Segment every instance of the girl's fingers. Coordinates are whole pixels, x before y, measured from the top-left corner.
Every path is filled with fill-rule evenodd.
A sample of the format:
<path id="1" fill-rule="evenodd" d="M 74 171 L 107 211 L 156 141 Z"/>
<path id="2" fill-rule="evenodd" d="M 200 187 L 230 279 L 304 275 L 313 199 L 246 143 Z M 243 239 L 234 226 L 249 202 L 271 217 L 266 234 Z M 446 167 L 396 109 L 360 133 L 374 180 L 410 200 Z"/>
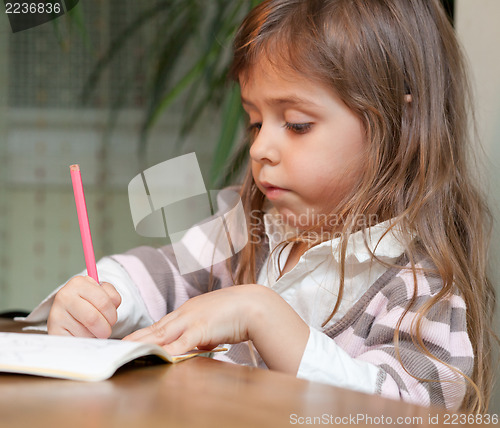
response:
<path id="1" fill-rule="evenodd" d="M 180 322 L 175 322 L 178 317 L 177 312 L 172 312 L 165 316 L 160 320 L 149 326 L 136 331 L 123 338 L 126 340 L 134 340 L 140 342 L 155 343 L 162 346 L 178 338 L 182 332 L 182 326 Z"/>
<path id="2" fill-rule="evenodd" d="M 117 290 L 110 284 L 104 281 L 101 285 L 102 289 L 104 290 L 111 300 L 112 304 L 114 305 L 115 309 L 117 309 L 121 303 L 121 297 Z"/>
<path id="3" fill-rule="evenodd" d="M 176 355 L 184 353 L 195 348 L 199 345 L 200 339 L 199 334 L 199 329 L 188 329 L 181 334 L 177 339 L 167 345 L 164 345 L 164 349 L 172 355 Z"/>
<path id="4" fill-rule="evenodd" d="M 117 308 L 121 302 L 121 297 L 114 287 L 108 283 L 99 284 L 90 277 L 78 276 L 70 280 L 56 295 L 48 319 L 48 328 L 49 334 L 72 335 L 86 337 L 108 338 L 111 334 L 113 325 L 117 322 Z"/>
<path id="5" fill-rule="evenodd" d="M 81 298 L 76 302 L 79 304 L 85 301 L 96 309 L 111 327 L 117 322 L 117 314 L 116 307 L 111 298 L 108 292 L 112 293 L 111 288 L 115 289 L 109 284 L 105 286 L 98 285 L 89 287 L 84 287 L 78 291 Z M 85 321 L 87 316 L 89 318 L 89 322 L 99 322 L 93 318 L 97 315 L 92 310 L 90 313 L 86 314 L 80 311 L 76 319 L 82 322 L 86 327 L 90 327 Z"/>
<path id="6" fill-rule="evenodd" d="M 95 339 L 95 335 L 93 334 L 65 310 L 62 314 L 56 311 L 49 317 L 47 325 L 49 334 L 65 336 L 90 337 Z"/>
<path id="7" fill-rule="evenodd" d="M 95 305 L 84 298 L 82 298 L 73 303 L 68 309 L 68 314 L 75 320 L 84 326 L 94 337 L 101 338 L 107 338 L 111 335 L 112 329 L 112 325 L 103 314 Z M 116 314 L 115 319 L 116 321 Z"/>
<path id="8" fill-rule="evenodd" d="M 111 284 L 100 286 L 93 278 L 88 277 L 75 277 L 57 293 L 53 306 L 60 306 L 73 314 L 75 318 L 88 327 L 80 315 L 76 311 L 75 307 L 80 301 L 84 300 L 88 302 L 97 309 L 112 327 L 117 321 L 117 313 L 115 303 L 121 300 Z"/>
<path id="9" fill-rule="evenodd" d="M 214 348 L 219 344 L 203 343 L 202 338 L 202 329 L 198 327 L 185 324 L 183 320 L 177 319 L 170 320 L 170 322 L 164 322 L 163 319 L 146 328 L 139 330 L 124 338 L 124 340 L 130 340 L 157 344 L 164 347 L 171 355 L 176 355 L 184 353 L 197 347 L 200 349 L 209 350 Z"/>
<path id="10" fill-rule="evenodd" d="M 63 330 L 67 332 L 69 335 L 79 337 L 95 338 L 96 336 L 83 325 L 71 316 L 68 317 L 64 325 Z"/>
<path id="11" fill-rule="evenodd" d="M 262 291 L 258 285 L 242 286 L 219 290 L 195 297 L 190 299 L 177 309 L 149 327 L 138 331 L 126 337 L 125 339 L 153 343 L 163 346 L 167 351 L 173 354 L 183 353 L 197 347 L 204 349 L 210 349 L 220 343 L 238 343 L 249 338 L 248 319 L 247 315 L 250 300 L 260 301 Z"/>

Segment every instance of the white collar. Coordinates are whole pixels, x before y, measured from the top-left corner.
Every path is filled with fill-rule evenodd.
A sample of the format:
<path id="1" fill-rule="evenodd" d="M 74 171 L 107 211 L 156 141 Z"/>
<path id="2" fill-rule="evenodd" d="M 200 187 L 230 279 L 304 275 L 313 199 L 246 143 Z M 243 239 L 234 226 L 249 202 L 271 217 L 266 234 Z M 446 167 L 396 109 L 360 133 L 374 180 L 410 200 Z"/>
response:
<path id="1" fill-rule="evenodd" d="M 390 228 L 393 220 L 388 220 L 365 229 L 357 231 L 349 236 L 346 249 L 346 255 L 345 259 L 346 263 L 362 263 L 371 260 L 372 257 L 370 251 L 378 257 L 384 259 L 393 259 L 398 257 L 403 253 L 409 242 L 414 236 L 410 234 L 403 234 L 401 228 L 397 226 Z M 264 220 L 265 230 L 268 237 L 270 250 L 271 251 L 279 244 L 290 239 L 295 236 L 295 229 L 284 222 L 276 209 L 272 209 L 263 216 Z M 333 256 L 337 263 L 340 263 L 340 253 L 339 249 L 340 237 L 336 237 L 332 239 L 324 241 L 306 251 L 306 254 L 317 256 Z"/>

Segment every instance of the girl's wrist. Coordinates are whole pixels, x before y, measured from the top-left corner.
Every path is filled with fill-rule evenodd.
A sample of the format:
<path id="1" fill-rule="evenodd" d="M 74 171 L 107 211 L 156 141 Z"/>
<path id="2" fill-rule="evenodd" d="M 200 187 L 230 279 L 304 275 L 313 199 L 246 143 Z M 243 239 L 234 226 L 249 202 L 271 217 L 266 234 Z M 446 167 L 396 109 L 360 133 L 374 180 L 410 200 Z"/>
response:
<path id="1" fill-rule="evenodd" d="M 281 296 L 265 286 L 255 285 L 256 299 L 252 299 L 248 315 L 248 335 L 267 366 L 271 369 L 285 372 L 296 375 L 309 335 L 309 327 Z"/>
<path id="2" fill-rule="evenodd" d="M 247 299 L 246 318 L 245 316 L 248 336 L 250 340 L 259 342 L 262 336 L 265 336 L 266 326 L 269 332 L 269 323 L 272 322 L 268 319 L 273 307 L 272 301 L 275 293 L 270 289 L 262 285 L 256 284 L 246 285 L 251 289 L 252 297 Z"/>

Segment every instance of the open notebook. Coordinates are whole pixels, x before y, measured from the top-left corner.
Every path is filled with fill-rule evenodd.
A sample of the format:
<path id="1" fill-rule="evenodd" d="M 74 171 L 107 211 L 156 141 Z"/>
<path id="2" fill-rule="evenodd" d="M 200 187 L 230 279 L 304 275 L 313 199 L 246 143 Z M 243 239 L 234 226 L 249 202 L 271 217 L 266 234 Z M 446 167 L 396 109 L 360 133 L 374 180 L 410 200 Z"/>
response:
<path id="1" fill-rule="evenodd" d="M 171 356 L 160 345 L 111 339 L 100 339 L 82 338 L 36 334 L 12 333 L 0 333 L 0 372 L 8 372 L 87 381 L 99 381 L 111 377 L 119 367 L 140 357 L 151 355 L 155 355 L 168 362 L 175 363 L 202 354 L 206 355 L 207 351 L 194 350 L 184 354 Z M 221 347 L 209 352 L 226 350 Z"/>

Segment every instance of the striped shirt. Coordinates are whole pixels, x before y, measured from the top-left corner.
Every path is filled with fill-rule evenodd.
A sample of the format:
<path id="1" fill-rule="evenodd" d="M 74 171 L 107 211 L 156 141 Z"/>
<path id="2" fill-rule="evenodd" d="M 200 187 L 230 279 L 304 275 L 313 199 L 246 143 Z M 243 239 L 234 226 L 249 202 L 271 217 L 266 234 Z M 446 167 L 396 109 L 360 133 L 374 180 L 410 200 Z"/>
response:
<path id="1" fill-rule="evenodd" d="M 385 269 L 374 276 L 345 308 L 342 313 L 324 327 L 310 320 L 298 311 L 310 327 L 310 336 L 298 372 L 298 377 L 321 381 L 426 406 L 432 405 L 452 410 L 458 410 L 465 394 L 466 384 L 461 373 L 470 376 L 473 369 L 473 352 L 467 331 L 465 302 L 457 293 L 441 299 L 422 319 L 420 334 L 430 356 L 414 342 L 416 313 L 443 288 L 440 277 L 418 270 L 433 267 L 426 257 L 417 261 L 417 289 L 414 302 L 400 324 L 398 346 L 394 340 L 395 328 L 414 295 L 414 278 L 410 266 L 407 255 L 393 249 L 388 250 L 392 258 L 385 259 L 401 267 Z M 143 301 L 154 322 L 174 310 L 188 299 L 208 291 L 210 271 L 206 270 L 180 275 L 171 245 L 159 248 L 141 247 L 111 257 L 125 270 L 139 290 Z M 251 360 L 247 344 L 233 345 L 227 354 L 218 358 L 247 365 Z M 215 288 L 233 286 L 226 263 L 213 265 Z M 359 247 L 350 249 L 355 256 L 354 269 L 366 260 L 366 251 Z M 333 255 L 330 247 L 325 254 Z M 349 240 L 357 238 L 354 233 Z M 264 364 L 256 354 L 261 366 Z M 259 279 L 263 278 L 262 270 Z M 373 263 L 369 269 L 373 271 Z"/>
<path id="2" fill-rule="evenodd" d="M 430 309 L 422 319 L 420 332 L 422 341 L 431 355 L 423 351 L 415 340 L 415 321 L 418 313 L 442 288 L 442 280 L 435 275 L 422 272 L 419 268 L 433 268 L 431 262 L 425 256 L 416 261 L 417 288 L 415 295 L 414 279 L 407 256 L 394 238 L 383 234 L 385 225 L 381 223 L 369 229 L 367 244 L 377 256 L 397 266 L 387 269 L 373 264 L 359 231 L 350 236 L 346 256 L 346 298 L 333 320 L 322 327 L 321 317 L 311 317 L 317 307 L 312 300 L 307 298 L 295 299 L 284 291 L 311 286 L 308 282 L 321 283 L 317 279 L 326 275 L 329 285 L 335 284 L 336 265 L 331 263 L 335 241 L 320 244 L 308 250 L 291 271 L 276 281 L 272 274 L 273 259 L 268 265 L 269 257 L 260 267 L 259 281 L 274 289 L 294 308 L 310 327 L 310 335 L 297 373 L 298 377 L 362 391 L 425 406 L 433 405 L 452 410 L 458 410 L 465 394 L 466 384 L 461 372 L 469 377 L 473 371 L 474 355 L 467 331 L 465 302 L 458 292 L 443 298 Z M 180 306 L 188 299 L 208 291 L 210 272 L 204 269 L 184 275 L 179 273 L 174 252 L 171 246 L 156 248 L 142 246 L 124 253 L 101 259 L 97 265 L 100 280 L 113 284 L 122 297 L 122 303 L 118 309 L 118 320 L 113 329 L 112 337 L 122 337 L 136 329 L 149 325 Z M 232 345 L 230 351 L 218 358 L 241 364 L 249 364 L 252 360 L 248 344 Z M 213 284 L 215 289 L 233 285 L 227 263 L 223 262 L 212 266 Z M 46 320 L 58 287 L 25 319 L 31 323 Z M 395 329 L 402 315 L 412 300 L 412 305 L 400 324 L 398 344 L 394 340 Z M 266 224 L 271 250 L 274 244 Z M 257 365 L 265 366 L 257 353 Z M 302 275 L 306 269 L 311 269 L 310 275 Z M 356 281 L 349 281 L 349 270 Z M 327 310 L 332 303 L 326 299 Z"/>

